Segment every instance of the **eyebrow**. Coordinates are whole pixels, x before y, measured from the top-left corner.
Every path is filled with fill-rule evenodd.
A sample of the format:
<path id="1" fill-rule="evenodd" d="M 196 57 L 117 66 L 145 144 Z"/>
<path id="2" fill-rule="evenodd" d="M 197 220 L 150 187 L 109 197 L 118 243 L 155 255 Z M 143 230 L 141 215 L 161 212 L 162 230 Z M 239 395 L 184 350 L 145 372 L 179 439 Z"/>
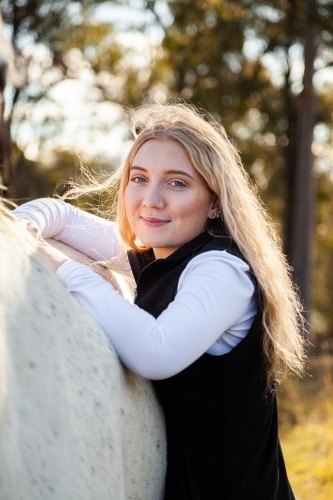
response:
<path id="1" fill-rule="evenodd" d="M 168 170 L 163 173 L 170 174 L 180 174 L 188 177 L 194 180 L 192 176 L 186 172 L 181 170 L 177 170 L 171 169 L 173 170 Z M 144 167 L 135 166 L 133 165 L 130 170 L 136 169 L 145 172 L 147 172 L 147 169 L 143 168 Z"/>

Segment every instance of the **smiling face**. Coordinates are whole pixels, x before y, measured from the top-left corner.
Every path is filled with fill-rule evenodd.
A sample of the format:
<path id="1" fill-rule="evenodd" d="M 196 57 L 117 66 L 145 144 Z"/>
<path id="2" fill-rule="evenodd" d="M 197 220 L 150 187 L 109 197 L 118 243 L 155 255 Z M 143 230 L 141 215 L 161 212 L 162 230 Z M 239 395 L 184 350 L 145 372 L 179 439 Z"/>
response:
<path id="1" fill-rule="evenodd" d="M 144 245 L 153 248 L 156 258 L 166 258 L 184 244 L 190 241 L 204 230 L 207 218 L 212 218 L 213 213 L 217 211 L 217 205 L 216 198 L 209 189 L 201 176 L 193 166 L 183 146 L 177 141 L 168 139 L 164 140 L 151 139 L 145 142 L 135 155 L 129 174 L 129 179 L 125 192 L 125 206 L 127 218 L 132 231 Z"/>

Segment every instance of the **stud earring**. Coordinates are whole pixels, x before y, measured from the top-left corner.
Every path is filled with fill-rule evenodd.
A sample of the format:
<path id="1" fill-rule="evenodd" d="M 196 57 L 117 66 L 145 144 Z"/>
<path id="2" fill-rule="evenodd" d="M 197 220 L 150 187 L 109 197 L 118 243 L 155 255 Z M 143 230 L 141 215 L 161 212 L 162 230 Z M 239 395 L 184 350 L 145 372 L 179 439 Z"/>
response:
<path id="1" fill-rule="evenodd" d="M 215 219 L 219 219 L 221 215 L 221 212 L 219 211 L 214 213 L 213 212 L 212 218 Z"/>

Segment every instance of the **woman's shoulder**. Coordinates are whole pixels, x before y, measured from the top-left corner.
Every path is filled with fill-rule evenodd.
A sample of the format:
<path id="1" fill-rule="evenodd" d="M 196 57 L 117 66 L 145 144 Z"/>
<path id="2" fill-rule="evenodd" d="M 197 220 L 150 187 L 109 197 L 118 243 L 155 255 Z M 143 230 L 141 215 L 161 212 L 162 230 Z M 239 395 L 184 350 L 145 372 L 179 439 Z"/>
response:
<path id="1" fill-rule="evenodd" d="M 254 291 L 255 280 L 248 264 L 245 260 L 225 249 L 226 250 L 208 250 L 193 257 L 187 264 L 179 280 L 180 288 L 187 278 L 193 277 L 197 277 L 198 281 L 205 279 L 220 283 L 225 282 L 236 284 L 248 288 Z"/>
<path id="2" fill-rule="evenodd" d="M 243 272 L 250 272 L 250 266 L 242 257 L 230 252 L 226 249 L 220 250 L 210 249 L 206 251 L 194 256 L 187 264 L 186 268 L 193 268 L 199 266 L 204 266 L 208 268 L 217 269 L 229 266 L 236 268 Z"/>
<path id="3" fill-rule="evenodd" d="M 224 236 L 216 236 L 212 237 L 208 243 L 204 246 L 203 250 L 204 252 L 216 250 L 217 251 L 225 251 L 229 254 L 233 255 L 246 262 L 246 259 L 233 239 L 226 235 Z"/>

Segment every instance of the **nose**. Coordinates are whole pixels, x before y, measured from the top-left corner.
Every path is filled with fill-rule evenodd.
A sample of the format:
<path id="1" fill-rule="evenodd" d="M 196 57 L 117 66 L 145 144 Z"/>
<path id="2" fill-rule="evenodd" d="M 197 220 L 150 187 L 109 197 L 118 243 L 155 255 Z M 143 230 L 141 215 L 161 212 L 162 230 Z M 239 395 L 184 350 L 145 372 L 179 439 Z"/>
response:
<path id="1" fill-rule="evenodd" d="M 148 208 L 152 208 L 161 209 L 165 207 L 165 203 L 160 189 L 152 184 L 145 191 L 145 195 L 142 201 L 143 206 L 147 207 Z"/>

